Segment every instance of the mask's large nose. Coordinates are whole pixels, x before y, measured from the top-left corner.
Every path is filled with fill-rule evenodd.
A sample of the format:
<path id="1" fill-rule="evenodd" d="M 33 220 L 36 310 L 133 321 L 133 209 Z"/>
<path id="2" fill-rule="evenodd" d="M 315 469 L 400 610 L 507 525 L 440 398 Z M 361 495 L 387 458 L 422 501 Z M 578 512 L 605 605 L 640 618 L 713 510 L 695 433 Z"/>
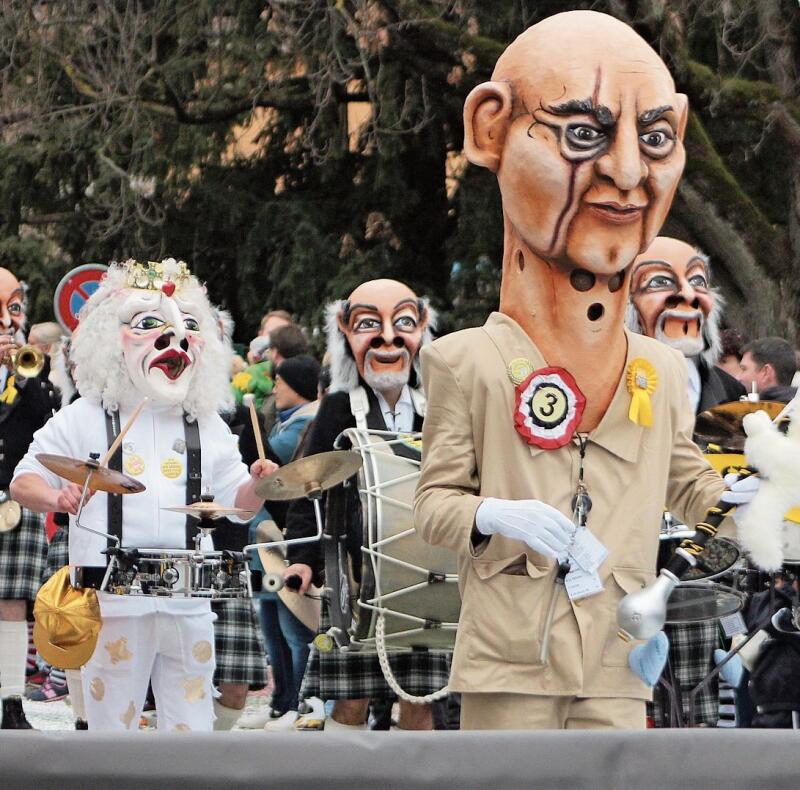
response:
<path id="1" fill-rule="evenodd" d="M 616 128 L 607 152 L 596 161 L 597 172 L 614 183 L 620 191 L 626 192 L 634 189 L 642 184 L 648 174 L 639 145 L 639 133 L 635 123 L 624 123 L 620 120 Z"/>
<path id="2" fill-rule="evenodd" d="M 0 302 L 0 327 L 5 330 L 9 329 L 12 325 L 11 315 L 5 302 Z"/>
<path id="3" fill-rule="evenodd" d="M 181 312 L 175 300 L 163 294 L 161 300 L 161 306 L 170 328 L 165 333 L 171 331 L 180 342 L 180 346 L 185 349 L 189 346 L 184 344 L 186 337 L 186 332 Z"/>
<path id="4" fill-rule="evenodd" d="M 675 294 L 670 296 L 666 299 L 665 304 L 668 309 L 674 308 L 683 304 L 687 305 L 695 309 L 699 309 L 700 305 L 696 291 L 688 281 L 684 280 L 680 284 L 680 290 Z"/>

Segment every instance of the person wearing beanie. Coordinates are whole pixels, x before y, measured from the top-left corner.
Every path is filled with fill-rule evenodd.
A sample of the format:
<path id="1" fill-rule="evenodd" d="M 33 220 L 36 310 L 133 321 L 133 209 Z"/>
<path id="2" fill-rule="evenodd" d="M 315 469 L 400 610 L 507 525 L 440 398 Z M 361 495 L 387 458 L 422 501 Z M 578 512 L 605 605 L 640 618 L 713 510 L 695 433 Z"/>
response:
<path id="1" fill-rule="evenodd" d="M 297 716 L 300 688 L 314 632 L 305 626 L 280 599 L 275 593 L 260 593 L 259 617 L 265 645 L 273 675 L 274 686 L 270 704 L 263 709 L 246 715 L 239 720 L 239 727 L 275 731 L 291 729 Z M 301 441 L 304 432 L 316 414 L 318 405 L 317 396 L 320 365 L 313 357 L 303 355 L 283 359 L 276 367 L 274 393 L 277 419 L 267 438 L 266 452 L 269 457 L 281 464 L 291 461 Z M 286 511 L 281 502 L 268 502 L 266 507 L 251 521 L 251 542 L 256 540 L 255 529 L 265 520 L 274 520 L 280 529 L 283 525 Z M 254 559 L 251 568 L 261 571 L 260 560 Z"/>
<path id="2" fill-rule="evenodd" d="M 320 365 L 313 357 L 303 355 L 289 358 L 282 361 L 276 370 L 276 404 L 280 410 L 302 404 L 297 403 L 298 400 L 308 402 L 316 400 Z M 283 389 L 282 396 L 278 395 L 277 379 L 281 378 L 287 387 Z"/>

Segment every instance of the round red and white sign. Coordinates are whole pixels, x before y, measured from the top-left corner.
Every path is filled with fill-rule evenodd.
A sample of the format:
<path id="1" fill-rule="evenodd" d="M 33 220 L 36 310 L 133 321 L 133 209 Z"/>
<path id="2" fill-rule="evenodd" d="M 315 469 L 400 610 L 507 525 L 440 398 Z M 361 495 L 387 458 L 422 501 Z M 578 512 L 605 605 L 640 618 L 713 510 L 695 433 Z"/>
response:
<path id="1" fill-rule="evenodd" d="M 56 288 L 54 296 L 54 313 L 59 323 L 66 331 L 71 333 L 76 327 L 78 323 L 78 314 L 81 308 L 98 287 L 108 267 L 101 264 L 84 264 L 69 271 L 61 280 Z"/>
<path id="2" fill-rule="evenodd" d="M 556 449 L 569 443 L 576 432 L 585 407 L 585 398 L 571 374 L 563 368 L 545 367 L 534 371 L 516 387 L 516 400 L 514 419 L 516 429 L 529 444 L 546 449 Z"/>

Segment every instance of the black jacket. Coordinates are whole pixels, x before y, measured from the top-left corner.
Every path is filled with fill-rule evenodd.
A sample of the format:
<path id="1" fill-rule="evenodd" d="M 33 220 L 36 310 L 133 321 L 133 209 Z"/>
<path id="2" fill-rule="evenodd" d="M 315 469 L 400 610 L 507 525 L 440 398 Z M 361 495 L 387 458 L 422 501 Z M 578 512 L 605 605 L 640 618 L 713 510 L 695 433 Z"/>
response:
<path id="1" fill-rule="evenodd" d="M 785 633 L 774 628 L 769 622 L 764 629 L 771 638 L 762 645 L 750 678 L 749 691 L 757 711 L 752 723 L 752 727 L 791 727 L 791 711 L 800 711 L 800 633 Z M 788 585 L 780 590 L 768 590 L 754 595 L 748 605 L 745 617 L 748 628 L 752 628 L 763 623 L 766 618 L 780 609 L 797 603 Z"/>
<path id="2" fill-rule="evenodd" d="M 11 481 L 15 468 L 27 451 L 32 440 L 33 435 L 53 415 L 53 410 L 58 408 L 58 400 L 52 387 L 44 372 L 38 376 L 28 379 L 17 377 L 15 384 L 18 390 L 18 395 L 12 404 L 0 403 L 0 488 L 7 489 Z"/>
<path id="3" fill-rule="evenodd" d="M 697 365 L 701 383 L 701 390 L 697 413 L 704 411 L 720 404 L 739 400 L 741 396 L 746 395 L 746 390 L 742 384 L 725 371 L 715 366 L 707 364 L 704 360 L 700 359 Z"/>
<path id="4" fill-rule="evenodd" d="M 337 438 L 347 428 L 356 426 L 355 418 L 351 412 L 349 392 L 335 392 L 326 396 L 322 401 L 303 448 L 302 456 L 308 456 L 337 449 L 334 445 Z M 286 537 L 290 539 L 311 536 L 317 531 L 313 503 L 307 499 L 298 499 L 291 503 L 286 518 Z M 291 563 L 302 563 L 310 566 L 314 572 L 315 583 L 320 583 L 323 566 L 322 542 L 312 542 L 288 547 L 288 558 Z M 387 430 L 376 396 L 371 388 L 362 384 L 369 400 L 369 410 L 367 414 L 367 427 L 376 430 Z M 422 428 L 422 416 L 415 415 L 413 429 L 419 432 Z M 360 533 L 349 536 L 360 545 Z"/>

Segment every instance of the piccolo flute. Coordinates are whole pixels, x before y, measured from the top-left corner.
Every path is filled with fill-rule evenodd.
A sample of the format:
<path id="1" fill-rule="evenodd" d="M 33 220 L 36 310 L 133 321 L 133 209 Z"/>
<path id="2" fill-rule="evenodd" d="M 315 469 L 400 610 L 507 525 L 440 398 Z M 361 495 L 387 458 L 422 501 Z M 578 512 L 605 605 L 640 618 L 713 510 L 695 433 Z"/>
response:
<path id="1" fill-rule="evenodd" d="M 660 631 L 666 622 L 667 603 L 672 592 L 679 583 L 681 577 L 689 568 L 694 567 L 708 540 L 716 535 L 721 522 L 735 509 L 737 505 L 720 500 L 717 504 L 708 509 L 704 520 L 697 524 L 695 534 L 691 537 L 683 540 L 660 573 L 654 583 L 639 591 L 627 594 L 618 604 L 617 615 L 621 638 L 647 640 Z M 756 473 L 752 468 L 744 467 L 739 470 L 737 481 Z"/>

